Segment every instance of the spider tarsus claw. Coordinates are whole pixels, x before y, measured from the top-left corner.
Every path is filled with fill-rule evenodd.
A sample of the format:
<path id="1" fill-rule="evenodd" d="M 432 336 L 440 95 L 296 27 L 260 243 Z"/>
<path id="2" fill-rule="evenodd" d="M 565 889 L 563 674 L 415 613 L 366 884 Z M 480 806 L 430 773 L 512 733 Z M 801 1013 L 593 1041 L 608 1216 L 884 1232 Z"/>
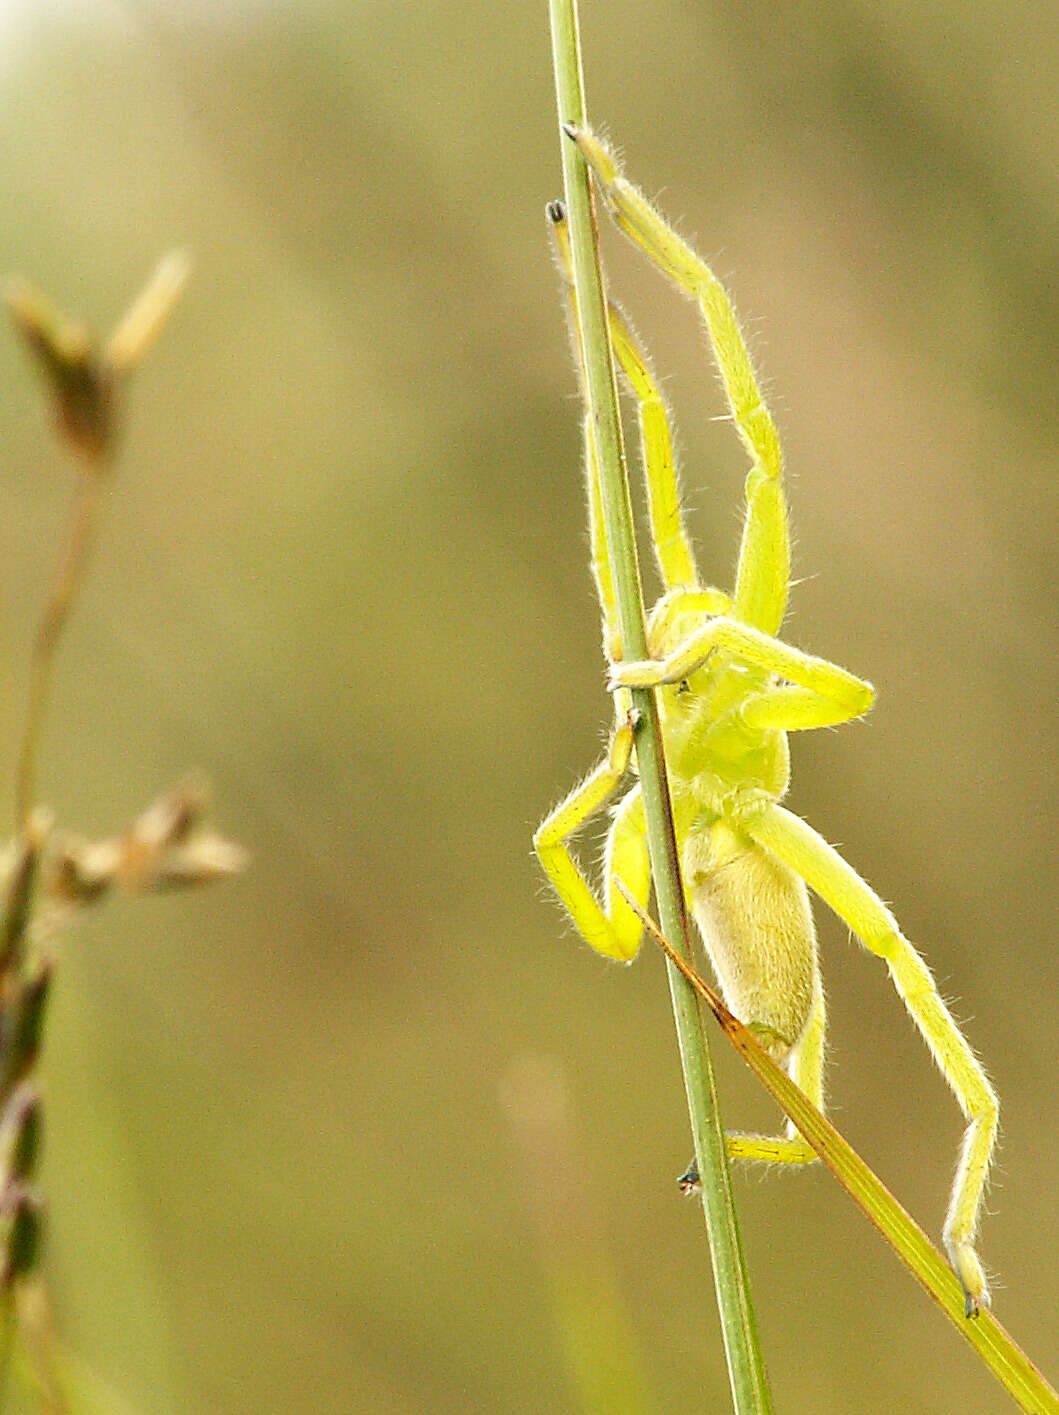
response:
<path id="1" fill-rule="evenodd" d="M 562 125 L 562 130 L 566 136 L 576 143 L 578 139 L 580 131 L 575 124 L 565 121 Z"/>
<path id="2" fill-rule="evenodd" d="M 697 1162 L 693 1160 L 688 1169 L 676 1179 L 683 1195 L 693 1195 L 701 1190 L 701 1182 Z"/>
<path id="3" fill-rule="evenodd" d="M 989 1309 L 991 1305 L 991 1296 L 986 1278 L 974 1249 L 968 1243 L 946 1243 L 950 1259 L 964 1296 L 965 1317 L 970 1320 L 979 1317 L 982 1309 Z"/>
<path id="4" fill-rule="evenodd" d="M 983 1309 L 988 1311 L 991 1306 L 991 1298 L 988 1291 L 975 1294 L 965 1288 L 964 1292 L 965 1306 L 965 1318 L 972 1320 L 979 1318 Z"/>
<path id="5" fill-rule="evenodd" d="M 562 224 L 566 218 L 565 206 L 561 200 L 553 200 L 547 204 L 546 209 L 547 217 L 556 225 Z"/>

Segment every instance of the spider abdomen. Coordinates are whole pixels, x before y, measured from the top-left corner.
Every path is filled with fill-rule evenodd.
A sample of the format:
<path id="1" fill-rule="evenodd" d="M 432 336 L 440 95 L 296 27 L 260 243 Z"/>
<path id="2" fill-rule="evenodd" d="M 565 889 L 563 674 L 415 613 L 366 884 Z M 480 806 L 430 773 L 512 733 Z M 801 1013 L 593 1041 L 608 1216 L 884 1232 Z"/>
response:
<path id="1" fill-rule="evenodd" d="M 689 833 L 684 846 L 684 870 L 690 905 L 729 1007 L 756 1035 L 777 1061 L 784 1062 L 804 1031 L 810 1014 L 818 967 L 815 931 L 805 883 L 791 869 L 721 818 L 702 831 Z"/>

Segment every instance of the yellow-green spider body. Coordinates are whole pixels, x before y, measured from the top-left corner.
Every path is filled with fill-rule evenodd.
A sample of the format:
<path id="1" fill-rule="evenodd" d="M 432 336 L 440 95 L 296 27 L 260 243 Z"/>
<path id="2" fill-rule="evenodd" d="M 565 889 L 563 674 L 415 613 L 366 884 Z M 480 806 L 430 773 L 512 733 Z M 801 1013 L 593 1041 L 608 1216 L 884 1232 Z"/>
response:
<path id="1" fill-rule="evenodd" d="M 533 840 L 542 864 L 582 936 L 601 954 L 631 960 L 641 944 L 641 922 L 617 887 L 618 880 L 644 908 L 650 892 L 650 866 L 640 790 L 634 779 L 613 808 L 598 897 L 568 847 L 569 836 L 608 805 L 635 768 L 636 715 L 630 712 L 628 688 L 656 689 L 685 893 L 727 1002 L 814 1102 L 822 1108 L 825 1011 L 809 891 L 829 905 L 871 951 L 886 960 L 896 988 L 968 1120 L 945 1227 L 945 1240 L 972 1315 L 990 1298 L 973 1242 L 997 1128 L 997 1101 L 985 1074 L 943 1002 L 928 969 L 879 897 L 820 835 L 781 805 L 789 780 L 788 732 L 835 725 L 863 715 L 874 700 L 872 686 L 835 665 L 804 653 L 779 638 L 790 585 L 789 537 L 779 442 L 728 297 L 712 272 L 621 174 L 611 153 L 591 132 L 571 132 L 591 166 L 596 186 L 619 227 L 699 306 L 736 428 L 751 458 L 743 535 L 732 593 L 702 585 L 684 526 L 667 413 L 648 363 L 616 307 L 608 306 L 610 335 L 619 366 L 637 402 L 651 533 L 665 592 L 647 620 L 648 660 L 623 662 L 591 424 L 586 421 L 586 462 L 593 570 L 600 599 L 616 721 L 605 758 L 541 825 Z M 775 1162 L 808 1162 L 815 1154 L 790 1125 L 785 1136 L 729 1135 L 730 1154 Z M 557 204 L 548 209 L 573 304 L 564 213 Z M 575 307 L 572 321 L 579 360 L 583 368 Z"/>

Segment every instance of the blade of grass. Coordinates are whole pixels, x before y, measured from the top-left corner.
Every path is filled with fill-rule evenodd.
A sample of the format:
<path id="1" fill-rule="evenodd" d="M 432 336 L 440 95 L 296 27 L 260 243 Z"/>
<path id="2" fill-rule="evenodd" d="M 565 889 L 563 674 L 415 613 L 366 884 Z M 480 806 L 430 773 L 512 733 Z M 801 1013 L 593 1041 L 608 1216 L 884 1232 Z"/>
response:
<path id="1" fill-rule="evenodd" d="M 903 1207 L 851 1146 L 759 1044 L 751 1032 L 728 1009 L 721 998 L 698 974 L 618 880 L 618 887 L 667 957 L 710 1008 L 733 1045 L 817 1153 L 910 1270 L 1017 1403 L 1028 1415 L 1059 1415 L 1059 1395 L 988 1309 L 971 1318 L 966 1317 L 964 1291 L 950 1266 Z"/>
<path id="2" fill-rule="evenodd" d="M 597 452 L 603 516 L 625 657 L 636 659 L 647 655 L 642 597 L 611 348 L 608 332 L 587 165 L 566 130 L 586 124 L 576 0 L 549 0 L 566 204 L 568 213 L 578 317 L 585 360 L 585 394 Z M 731 1189 L 727 1155 L 701 1009 L 695 993 L 675 966 L 669 968 L 669 981 L 699 1171 L 720 1316 L 736 1415 L 770 1415 L 771 1405 Z M 632 703 L 639 714 L 636 748 L 656 898 L 664 928 L 690 952 L 690 935 L 683 897 L 658 716 L 652 693 L 634 690 Z"/>
<path id="3" fill-rule="evenodd" d="M 645 1365 L 631 1308 L 623 1293 L 596 1212 L 597 1185 L 586 1181 L 589 1163 L 580 1150 L 578 1127 L 563 1072 L 544 1058 L 525 1056 L 514 1062 L 503 1083 L 502 1094 L 519 1160 L 515 1171 L 524 1188 L 526 1202 L 535 1219 L 542 1266 L 549 1282 L 556 1331 L 581 1415 L 653 1415 L 657 1408 L 650 1396 Z"/>
<path id="4" fill-rule="evenodd" d="M 36 763 L 44 722 L 56 650 L 79 589 L 93 542 L 103 483 L 99 476 L 82 474 L 78 480 L 67 540 L 55 573 L 55 577 L 34 643 L 26 718 L 19 755 L 16 782 L 16 828 L 26 831 L 36 788 Z"/>

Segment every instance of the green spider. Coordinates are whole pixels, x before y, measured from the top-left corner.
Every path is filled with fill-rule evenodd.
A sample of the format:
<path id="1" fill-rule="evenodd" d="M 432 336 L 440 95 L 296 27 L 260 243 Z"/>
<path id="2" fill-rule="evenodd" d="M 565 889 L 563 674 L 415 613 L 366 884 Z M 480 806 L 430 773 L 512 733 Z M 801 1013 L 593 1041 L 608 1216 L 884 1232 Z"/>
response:
<path id="1" fill-rule="evenodd" d="M 830 906 L 869 950 L 885 959 L 895 986 L 968 1120 L 944 1228 L 945 1245 L 965 1293 L 968 1316 L 989 1303 L 989 1289 L 973 1243 L 997 1129 L 998 1101 L 987 1077 L 938 992 L 930 971 L 880 898 L 822 836 L 780 804 L 790 782 L 787 732 L 830 726 L 862 716 L 874 700 L 872 685 L 779 639 L 790 586 L 789 537 L 779 441 L 728 296 L 712 272 L 621 173 L 612 152 L 589 130 L 570 131 L 615 222 L 678 288 L 698 302 L 735 426 L 751 458 L 742 540 L 733 594 L 701 585 L 683 520 L 666 410 L 648 363 L 618 311 L 608 305 L 610 335 L 620 368 L 637 401 L 651 534 L 665 592 L 647 619 L 649 661 L 623 662 L 591 427 L 586 421 L 586 457 L 592 565 L 600 600 L 616 719 L 607 753 L 591 774 L 541 823 L 533 842 L 542 864 L 583 939 L 603 955 L 629 961 L 640 947 L 642 924 L 616 887 L 618 880 L 644 908 L 650 894 L 650 867 L 640 787 L 634 782 L 614 807 L 604 855 L 601 899 L 593 892 L 566 842 L 604 809 L 635 766 L 635 716 L 630 712 L 628 688 L 656 688 L 686 897 L 728 1004 L 817 1106 L 822 1108 L 825 1009 L 809 889 Z M 777 1163 L 810 1163 L 815 1154 L 790 1123 L 784 1136 L 728 1135 L 731 1156 Z M 574 303 L 565 215 L 558 203 L 548 209 L 570 295 Z"/>

